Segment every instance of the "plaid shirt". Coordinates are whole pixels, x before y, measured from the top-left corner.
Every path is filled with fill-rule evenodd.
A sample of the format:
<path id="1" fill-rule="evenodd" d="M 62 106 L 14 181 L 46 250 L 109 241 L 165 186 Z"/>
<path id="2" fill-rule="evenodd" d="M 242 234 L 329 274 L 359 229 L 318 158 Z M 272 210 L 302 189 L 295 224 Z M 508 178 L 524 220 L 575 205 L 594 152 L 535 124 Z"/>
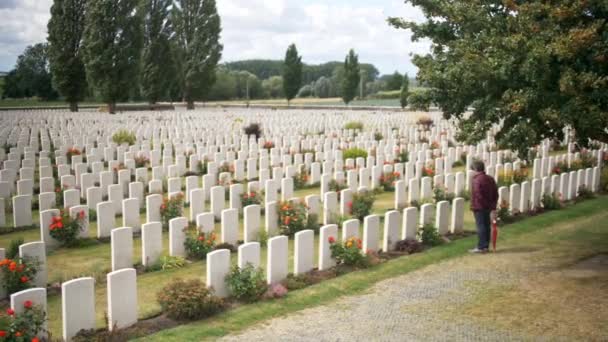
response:
<path id="1" fill-rule="evenodd" d="M 478 172 L 473 178 L 472 185 L 471 204 L 471 208 L 473 211 L 486 210 L 496 210 L 498 199 L 498 191 L 496 183 L 494 179 L 483 172 Z"/>

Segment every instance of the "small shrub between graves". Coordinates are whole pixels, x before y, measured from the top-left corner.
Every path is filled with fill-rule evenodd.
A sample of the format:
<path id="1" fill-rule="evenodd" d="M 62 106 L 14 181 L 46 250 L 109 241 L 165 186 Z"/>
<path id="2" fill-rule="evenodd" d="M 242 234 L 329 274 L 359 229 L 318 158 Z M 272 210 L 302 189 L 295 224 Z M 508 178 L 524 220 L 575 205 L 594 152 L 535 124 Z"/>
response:
<path id="1" fill-rule="evenodd" d="M 239 268 L 238 265 L 233 265 L 230 272 L 226 277 L 226 282 L 232 296 L 238 300 L 249 303 L 257 301 L 263 296 L 267 289 L 266 283 L 263 270 L 259 268 L 254 268 L 252 264 L 247 264 L 244 268 Z"/>
<path id="2" fill-rule="evenodd" d="M 35 259 L 21 258 L 9 259 L 7 258 L 0 261 L 0 271 L 3 276 L 4 287 L 9 295 L 32 287 L 32 280 L 38 272 L 38 263 Z"/>
<path id="3" fill-rule="evenodd" d="M 547 193 L 543 195 L 541 202 L 542 202 L 542 206 L 544 210 L 557 210 L 561 209 L 562 205 L 562 204 L 559 197 L 554 193 L 549 194 Z"/>
<path id="4" fill-rule="evenodd" d="M 331 255 L 336 261 L 337 265 L 342 265 L 361 268 L 364 268 L 369 266 L 368 256 L 362 252 L 362 241 L 358 238 L 352 237 L 341 243 L 336 242 L 335 237 L 329 237 L 328 241 L 330 244 Z"/>
<path id="5" fill-rule="evenodd" d="M 451 204 L 455 197 L 456 196 L 452 193 L 448 192 L 446 188 L 442 186 L 438 186 L 433 189 L 435 202 L 437 203 L 443 201 L 447 201 Z"/>
<path id="6" fill-rule="evenodd" d="M 248 136 L 254 135 L 256 138 L 256 140 L 260 138 L 262 135 L 262 128 L 260 124 L 256 123 L 251 123 L 243 129 L 245 134 Z"/>
<path id="7" fill-rule="evenodd" d="M 125 130 L 119 130 L 118 132 L 114 133 L 112 137 L 112 141 L 118 145 L 121 145 L 126 144 L 130 146 L 135 144 L 136 142 L 136 138 L 135 134 L 129 131 Z"/>
<path id="8" fill-rule="evenodd" d="M 281 298 L 287 295 L 288 291 L 288 290 L 285 286 L 280 283 L 278 283 L 269 286 L 264 296 L 267 299 L 276 299 Z"/>
<path id="9" fill-rule="evenodd" d="M 375 197 L 373 193 L 368 191 L 364 191 L 359 193 L 355 193 L 353 196 L 353 201 L 349 203 L 349 205 L 352 216 L 362 221 L 366 216 L 370 215 L 375 201 Z"/>
<path id="10" fill-rule="evenodd" d="M 225 242 L 223 243 L 217 244 L 214 249 L 215 250 L 219 250 L 226 249 L 233 253 L 237 252 L 237 247 L 236 247 L 233 245 Z"/>
<path id="11" fill-rule="evenodd" d="M 150 160 L 144 156 L 134 157 L 135 166 L 138 168 L 142 168 L 147 167 L 150 165 Z"/>
<path id="12" fill-rule="evenodd" d="M 603 167 L 601 171 L 600 182 L 600 191 L 607 192 L 608 192 L 608 167 Z M 604 155 L 608 156 L 608 152 Z M 608 161 L 605 162 L 608 164 Z"/>
<path id="13" fill-rule="evenodd" d="M 500 204 L 497 210 L 496 214 L 497 218 L 497 222 L 500 224 L 508 224 L 514 222 L 516 218 L 514 214 L 510 211 L 509 206 L 510 206 L 508 202 L 503 200 Z"/>
<path id="14" fill-rule="evenodd" d="M 78 240 L 79 233 L 84 230 L 85 216 L 86 214 L 84 210 L 77 213 L 76 217 L 72 217 L 67 211 L 61 211 L 59 216 L 54 216 L 48 228 L 50 236 L 64 246 L 69 247 L 75 246 Z"/>
<path id="15" fill-rule="evenodd" d="M 435 171 L 434 166 L 426 166 L 422 168 L 422 177 L 434 177 L 435 175 Z"/>
<path id="16" fill-rule="evenodd" d="M 224 305 L 222 300 L 214 295 L 210 289 L 208 289 L 204 283 L 197 279 L 185 280 L 177 279 L 165 286 L 157 295 L 157 299 L 162 310 L 170 318 L 178 320 L 194 320 L 208 317 L 222 310 Z"/>
<path id="17" fill-rule="evenodd" d="M 73 156 L 77 156 L 82 154 L 82 153 L 79 149 L 75 148 L 71 147 L 73 148 L 69 148 L 66 153 L 66 157 L 68 161 L 71 161 L 71 159 Z"/>
<path id="18" fill-rule="evenodd" d="M 336 192 L 338 195 L 338 199 L 340 195 L 340 193 L 341 191 L 347 188 L 348 187 L 344 184 L 342 184 L 337 181 L 333 179 L 328 184 L 329 191 Z"/>
<path id="19" fill-rule="evenodd" d="M 395 161 L 401 163 L 405 163 L 409 161 L 409 152 L 404 150 L 399 152 Z"/>
<path id="20" fill-rule="evenodd" d="M 343 151 L 343 160 L 352 159 L 356 160 L 358 158 L 367 158 L 368 154 L 365 150 L 358 148 L 350 148 Z"/>
<path id="21" fill-rule="evenodd" d="M 304 189 L 310 186 L 308 184 L 310 177 L 307 172 L 308 171 L 303 171 L 296 174 L 293 179 L 294 184 L 294 188 L 297 190 Z"/>
<path id="22" fill-rule="evenodd" d="M 443 239 L 439 234 L 437 230 L 433 225 L 429 224 L 425 225 L 418 231 L 419 237 L 423 245 L 432 247 L 433 246 L 437 246 L 443 244 Z"/>
<path id="23" fill-rule="evenodd" d="M 422 252 L 423 248 L 423 246 L 419 241 L 411 239 L 404 239 L 406 240 L 401 240 L 396 243 L 396 245 L 395 249 L 400 252 L 404 252 L 410 254 L 412 254 Z"/>
<path id="24" fill-rule="evenodd" d="M 14 259 L 18 257 L 19 255 L 19 247 L 26 242 L 25 241 L 22 237 L 19 238 L 11 240 L 7 249 L 6 248 L 6 253 L 5 255 L 7 259 Z"/>
<path id="25" fill-rule="evenodd" d="M 242 208 L 244 208 L 250 205 L 260 205 L 262 202 L 262 197 L 260 193 L 252 191 L 252 192 L 247 193 L 243 193 L 241 196 L 241 202 Z"/>
<path id="26" fill-rule="evenodd" d="M 580 201 L 589 199 L 593 199 L 595 196 L 591 190 L 587 187 L 583 185 L 581 185 L 578 190 L 577 192 L 577 196 L 576 201 Z"/>
<path id="27" fill-rule="evenodd" d="M 344 129 L 351 130 L 363 130 L 364 125 L 363 124 L 362 122 L 358 121 L 352 121 L 345 124 Z"/>
<path id="28" fill-rule="evenodd" d="M 163 202 L 160 207 L 160 211 L 163 228 L 165 230 L 169 230 L 169 221 L 175 218 L 181 217 L 183 216 L 184 198 L 183 194 L 179 193 L 170 199 L 166 198 L 163 199 Z"/>
<path id="29" fill-rule="evenodd" d="M 291 203 L 293 202 L 280 202 L 278 206 L 278 211 L 279 229 L 281 234 L 291 236 L 300 231 L 306 229 L 307 223 L 307 208 L 305 204 L 301 202 Z"/>
<path id="30" fill-rule="evenodd" d="M 217 238 L 215 232 L 207 233 L 202 232 L 195 226 L 190 226 L 186 228 L 186 238 L 184 242 L 184 247 L 188 258 L 196 260 L 201 260 L 206 258 L 207 253 L 213 251 L 216 243 Z"/>
<path id="31" fill-rule="evenodd" d="M 514 183 L 521 183 L 527 180 L 528 178 L 528 169 L 526 168 L 521 168 L 521 169 L 513 171 L 513 177 L 512 179 Z"/>
<path id="32" fill-rule="evenodd" d="M 377 133 L 374 133 L 374 140 L 379 141 L 383 140 L 384 138 L 383 134 L 379 132 L 375 132 Z"/>
<path id="33" fill-rule="evenodd" d="M 295 275 L 291 273 L 288 276 L 282 283 L 289 291 L 292 291 L 304 288 L 310 285 L 311 285 L 311 283 L 309 279 L 306 275 Z"/>
<path id="34" fill-rule="evenodd" d="M 270 141 L 266 141 L 263 145 L 263 148 L 269 150 L 275 147 L 275 146 L 274 142 Z"/>
<path id="35" fill-rule="evenodd" d="M 169 270 L 182 268 L 186 265 L 186 261 L 183 257 L 175 256 L 161 256 L 157 262 L 149 266 L 146 270 L 147 272 L 151 272 L 163 270 Z"/>
<path id="36" fill-rule="evenodd" d="M 383 173 L 380 178 L 380 185 L 383 189 L 385 191 L 391 192 L 395 191 L 395 185 L 396 181 L 398 181 L 401 175 L 399 172 L 386 172 L 388 173 Z"/>
<path id="37" fill-rule="evenodd" d="M 43 330 L 46 315 L 41 306 L 36 306 L 29 300 L 24 302 L 24 307 L 22 312 L 18 314 L 11 309 L 7 309 L 6 314 L 0 315 L 0 341 L 7 342 L 12 342 L 41 341 L 36 337 L 39 332 L 43 332 Z"/>
<path id="38" fill-rule="evenodd" d="M 96 210 L 92 209 L 89 209 L 88 212 L 88 217 L 90 222 L 95 222 L 97 219 L 97 214 Z"/>

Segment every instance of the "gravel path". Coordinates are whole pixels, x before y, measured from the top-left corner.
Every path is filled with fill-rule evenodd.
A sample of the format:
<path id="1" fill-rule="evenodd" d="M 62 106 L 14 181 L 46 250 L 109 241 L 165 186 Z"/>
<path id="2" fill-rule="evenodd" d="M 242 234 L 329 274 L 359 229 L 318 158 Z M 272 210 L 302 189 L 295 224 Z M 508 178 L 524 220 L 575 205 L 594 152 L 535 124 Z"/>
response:
<path id="1" fill-rule="evenodd" d="M 378 283 L 365 294 L 343 298 L 329 305 L 308 309 L 283 318 L 274 319 L 240 334 L 226 337 L 226 341 L 493 341 L 533 341 L 545 340 L 540 336 L 525 336 L 512 329 L 508 331 L 499 330 L 459 317 L 458 308 L 473 298 L 480 287 L 508 285 L 528 274 L 533 274 L 542 266 L 534 255 L 540 253 L 533 250 L 523 251 L 517 250 L 491 255 L 471 255 L 430 266 L 418 271 Z M 552 336 L 551 341 L 559 340 Z"/>

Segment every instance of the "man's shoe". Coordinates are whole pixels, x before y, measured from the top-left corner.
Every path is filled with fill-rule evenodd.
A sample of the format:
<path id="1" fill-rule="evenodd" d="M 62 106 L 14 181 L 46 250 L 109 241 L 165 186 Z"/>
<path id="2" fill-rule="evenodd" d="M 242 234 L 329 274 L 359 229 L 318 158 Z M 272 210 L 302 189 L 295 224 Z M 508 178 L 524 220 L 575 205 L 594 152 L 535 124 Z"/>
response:
<path id="1" fill-rule="evenodd" d="M 488 252 L 488 249 L 483 249 L 476 248 L 469 250 L 469 253 L 474 254 L 483 254 Z"/>

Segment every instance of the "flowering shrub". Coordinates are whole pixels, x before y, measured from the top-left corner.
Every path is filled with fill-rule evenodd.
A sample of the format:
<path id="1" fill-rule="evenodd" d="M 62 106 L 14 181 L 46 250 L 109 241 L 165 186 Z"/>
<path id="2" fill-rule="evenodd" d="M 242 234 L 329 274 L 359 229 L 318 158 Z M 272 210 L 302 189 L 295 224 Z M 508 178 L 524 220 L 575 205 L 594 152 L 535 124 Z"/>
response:
<path id="1" fill-rule="evenodd" d="M 241 202 L 242 208 L 244 208 L 250 205 L 260 205 L 262 202 L 262 197 L 260 193 L 256 192 L 248 192 L 250 193 L 245 193 L 241 195 Z"/>
<path id="2" fill-rule="evenodd" d="M 329 183 L 328 187 L 330 191 L 336 192 L 338 195 L 338 199 L 341 191 L 347 188 L 347 186 L 338 182 L 337 181 L 332 179 Z"/>
<path id="3" fill-rule="evenodd" d="M 161 220 L 163 225 L 163 229 L 168 230 L 169 226 L 169 221 L 172 219 L 183 216 L 184 197 L 182 193 L 181 193 L 169 199 L 167 198 L 163 198 L 163 202 L 160 207 Z"/>
<path id="4" fill-rule="evenodd" d="M 307 187 L 310 178 L 306 170 L 305 170 L 301 172 L 297 173 L 293 179 L 294 183 L 294 188 L 297 190 L 302 189 Z"/>
<path id="5" fill-rule="evenodd" d="M 0 261 L 0 271 L 3 275 L 4 287 L 9 295 L 29 288 L 32 286 L 31 282 L 37 273 L 38 271 L 38 263 L 33 259 L 4 259 Z"/>
<path id="6" fill-rule="evenodd" d="M 306 229 L 307 225 L 307 208 L 305 204 L 301 202 L 294 203 L 288 202 L 281 202 L 278 206 L 278 211 L 279 229 L 281 234 L 290 236 L 302 230 Z"/>
<path id="7" fill-rule="evenodd" d="M 550 172 L 554 175 L 559 175 L 563 173 L 567 173 L 570 172 L 570 166 L 569 168 L 566 162 L 559 162 L 552 168 L 552 172 Z"/>
<path id="8" fill-rule="evenodd" d="M 439 149 L 440 145 L 437 141 L 433 141 L 430 146 L 430 149 L 435 150 L 435 149 Z"/>
<path id="9" fill-rule="evenodd" d="M 212 290 L 208 289 L 204 283 L 197 279 L 185 280 L 178 279 L 168 284 L 157 294 L 157 298 L 162 310 L 169 318 L 180 320 L 194 320 L 208 317 L 222 310 L 224 304 L 222 300 L 214 295 Z"/>
<path id="10" fill-rule="evenodd" d="M 69 148 L 67 152 L 66 151 L 66 156 L 68 160 L 72 160 L 71 159 L 72 156 L 81 155 L 82 153 L 79 149 L 75 148 Z"/>
<path id="11" fill-rule="evenodd" d="M 214 232 L 208 233 L 201 232 L 196 226 L 191 226 L 186 228 L 187 235 L 184 242 L 184 246 L 187 256 L 192 259 L 196 259 L 200 260 L 206 258 L 207 253 L 213 251 L 216 243 L 217 237 Z"/>
<path id="12" fill-rule="evenodd" d="M 407 151 L 403 150 L 398 153 L 396 158 L 395 161 L 401 163 L 405 163 L 409 161 L 409 154 Z"/>
<path id="13" fill-rule="evenodd" d="M 588 151 L 582 151 L 580 154 L 580 160 L 581 168 L 583 169 L 595 167 L 597 164 L 597 159 Z"/>
<path id="14" fill-rule="evenodd" d="M 448 192 L 446 188 L 442 186 L 437 186 L 433 189 L 434 195 L 434 199 L 436 203 L 443 201 L 447 201 L 451 203 L 454 200 L 455 196 L 453 193 Z"/>
<path id="15" fill-rule="evenodd" d="M 578 190 L 577 192 L 577 196 L 576 200 L 579 201 L 589 199 L 591 199 L 595 197 L 594 193 L 586 186 L 585 185 L 581 185 Z"/>
<path id="16" fill-rule="evenodd" d="M 380 178 L 380 184 L 384 191 L 391 191 L 391 192 L 395 190 L 395 185 L 396 181 L 400 178 L 401 174 L 398 172 L 387 172 L 389 173 L 384 173 Z"/>
<path id="17" fill-rule="evenodd" d="M 226 282 L 232 296 L 238 300 L 246 302 L 254 302 L 258 300 L 263 296 L 267 289 L 267 287 L 264 275 L 263 270 L 259 268 L 255 268 L 249 263 L 244 267 L 239 269 L 238 265 L 233 265 L 230 272 L 226 277 Z"/>
<path id="18" fill-rule="evenodd" d="M 422 177 L 434 177 L 435 175 L 435 170 L 433 166 L 426 166 L 422 168 Z"/>
<path id="19" fill-rule="evenodd" d="M 348 204 L 352 216 L 362 221 L 366 216 L 370 215 L 375 201 L 375 197 L 372 192 L 365 191 L 363 192 L 353 194 L 353 201 Z"/>
<path id="20" fill-rule="evenodd" d="M 139 168 L 148 167 L 150 160 L 144 156 L 139 156 L 141 157 L 136 157 L 134 158 L 135 164 L 136 167 Z"/>
<path id="21" fill-rule="evenodd" d="M 281 298 L 287 295 L 288 291 L 288 289 L 282 284 L 278 283 L 270 286 L 269 287 L 265 295 L 266 298 L 271 299 L 276 299 Z"/>
<path id="22" fill-rule="evenodd" d="M 18 314 L 12 309 L 7 309 L 6 316 L 0 316 L 0 341 L 13 342 L 23 342 L 28 341 L 37 342 L 41 341 L 35 336 L 39 333 L 42 332 L 45 321 L 45 313 L 41 307 L 33 305 L 33 304 L 30 300 L 23 302 L 24 310 Z"/>
<path id="23" fill-rule="evenodd" d="M 521 168 L 521 169 L 513 171 L 513 178 L 512 178 L 514 183 L 521 183 L 527 180 L 528 178 L 528 169 L 526 168 Z"/>
<path id="24" fill-rule="evenodd" d="M 497 185 L 499 187 L 506 186 L 508 187 L 513 184 L 513 173 L 514 172 L 510 171 L 501 170 L 498 174 Z"/>
<path id="25" fill-rule="evenodd" d="M 72 217 L 67 211 L 60 211 L 60 216 L 54 216 L 49 227 L 49 233 L 52 238 L 60 242 L 64 246 L 73 246 L 78 239 L 78 235 L 84 228 L 86 214 L 84 210 L 77 213 L 76 217 Z"/>
<path id="26" fill-rule="evenodd" d="M 331 256 L 335 259 L 337 264 L 355 267 L 367 267 L 369 264 L 368 256 L 362 252 L 362 242 L 360 238 L 351 237 L 341 244 L 336 242 L 335 237 L 329 237 L 328 241 L 330 244 Z"/>
<path id="27" fill-rule="evenodd" d="M 515 219 L 515 214 L 517 213 L 512 213 L 509 209 L 509 204 L 507 201 L 503 200 L 500 204 L 497 210 L 496 214 L 497 218 L 497 222 L 500 224 L 506 224 L 511 223 L 516 220 Z"/>
<path id="28" fill-rule="evenodd" d="M 263 145 L 264 150 L 265 149 L 269 149 L 267 150 L 274 148 L 275 146 L 274 142 L 270 141 L 266 141 Z"/>

